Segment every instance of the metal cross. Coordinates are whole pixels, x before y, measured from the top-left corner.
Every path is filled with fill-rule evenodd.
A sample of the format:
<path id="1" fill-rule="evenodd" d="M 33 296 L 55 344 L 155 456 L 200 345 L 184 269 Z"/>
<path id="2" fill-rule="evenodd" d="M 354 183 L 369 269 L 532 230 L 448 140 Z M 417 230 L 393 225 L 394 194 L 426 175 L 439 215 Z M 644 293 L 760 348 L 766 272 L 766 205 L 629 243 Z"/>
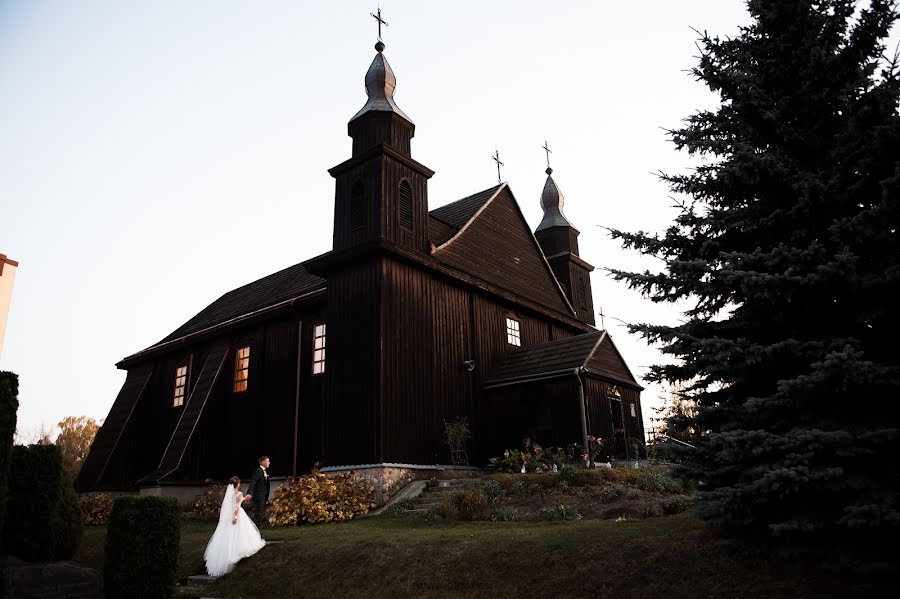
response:
<path id="1" fill-rule="evenodd" d="M 601 307 L 599 311 L 599 315 L 601 320 L 601 330 L 606 330 L 605 327 L 605 316 L 602 307 Z"/>
<path id="2" fill-rule="evenodd" d="M 378 23 L 378 40 L 380 41 L 382 40 L 381 31 L 381 25 L 388 26 L 388 23 L 381 18 L 381 11 L 379 6 L 377 12 L 377 16 L 376 13 L 369 13 Z"/>
<path id="3" fill-rule="evenodd" d="M 546 152 L 547 168 L 550 169 L 549 158 L 549 154 L 553 152 L 549 149 L 547 141 L 545 139 L 545 143 L 542 147 L 545 151 Z"/>
<path id="4" fill-rule="evenodd" d="M 495 155 L 491 158 L 497 163 L 498 179 L 498 184 L 502 182 L 501 180 L 500 167 L 505 165 L 500 160 L 499 156 L 499 152 L 495 147 Z"/>

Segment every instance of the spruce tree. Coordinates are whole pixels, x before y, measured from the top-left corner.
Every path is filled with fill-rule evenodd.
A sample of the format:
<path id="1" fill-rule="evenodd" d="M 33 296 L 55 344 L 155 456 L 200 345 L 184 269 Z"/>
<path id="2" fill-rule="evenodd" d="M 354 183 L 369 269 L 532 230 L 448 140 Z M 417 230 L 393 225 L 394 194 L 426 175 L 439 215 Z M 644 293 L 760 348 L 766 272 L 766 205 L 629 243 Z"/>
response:
<path id="1" fill-rule="evenodd" d="M 681 202 L 674 223 L 662 234 L 611 232 L 624 246 L 664 260 L 660 272 L 611 272 L 656 302 L 687 301 L 685 320 L 675 326 L 640 324 L 631 330 L 660 345 L 673 362 L 652 367 L 650 380 L 684 384 L 684 396 L 696 404 L 695 413 L 670 420 L 670 431 L 701 430 L 697 449 L 683 449 L 680 474 L 700 482 L 700 515 L 719 524 L 726 537 L 742 548 L 760 548 L 776 554 L 814 556 L 831 564 L 872 569 L 890 568 L 897 561 L 900 532 L 900 220 L 900 126 L 897 57 L 885 56 L 885 41 L 898 16 L 895 0 L 785 0 L 748 0 L 750 23 L 731 39 L 701 34 L 699 63 L 692 74 L 720 97 L 718 108 L 693 114 L 669 134 L 676 147 L 697 158 L 698 166 L 684 173 L 661 175 Z"/>

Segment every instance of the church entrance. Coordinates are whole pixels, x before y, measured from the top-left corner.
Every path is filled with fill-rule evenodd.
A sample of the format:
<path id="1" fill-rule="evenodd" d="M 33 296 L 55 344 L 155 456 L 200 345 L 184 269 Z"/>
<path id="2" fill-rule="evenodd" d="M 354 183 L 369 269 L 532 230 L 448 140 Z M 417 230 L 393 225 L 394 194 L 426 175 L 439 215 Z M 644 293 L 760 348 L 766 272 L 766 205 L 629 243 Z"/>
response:
<path id="1" fill-rule="evenodd" d="M 623 401 L 619 398 L 611 397 L 609 403 L 612 427 L 612 446 L 610 450 L 611 457 L 615 459 L 627 459 L 627 446 L 624 423 Z"/>

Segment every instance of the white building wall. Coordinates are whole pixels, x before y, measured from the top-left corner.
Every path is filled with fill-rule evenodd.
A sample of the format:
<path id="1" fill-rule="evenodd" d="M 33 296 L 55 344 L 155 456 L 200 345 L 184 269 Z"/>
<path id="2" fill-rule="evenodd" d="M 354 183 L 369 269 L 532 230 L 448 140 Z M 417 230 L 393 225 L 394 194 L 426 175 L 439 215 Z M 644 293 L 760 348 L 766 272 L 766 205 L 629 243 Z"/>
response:
<path id="1" fill-rule="evenodd" d="M 0 254 L 0 355 L 2 355 L 3 345 L 7 320 L 12 296 L 13 285 L 18 263 L 8 258 L 5 254 Z"/>

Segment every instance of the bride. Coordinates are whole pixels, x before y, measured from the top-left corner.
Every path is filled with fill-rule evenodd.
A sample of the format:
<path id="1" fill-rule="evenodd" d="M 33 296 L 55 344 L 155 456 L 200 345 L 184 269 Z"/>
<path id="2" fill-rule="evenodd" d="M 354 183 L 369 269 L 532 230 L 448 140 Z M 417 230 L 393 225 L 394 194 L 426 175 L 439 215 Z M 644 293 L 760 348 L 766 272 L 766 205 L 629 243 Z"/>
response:
<path id="1" fill-rule="evenodd" d="M 219 522 L 206 548 L 204 555 L 207 571 L 210 576 L 217 577 L 230 572 L 237 562 L 258 552 L 265 544 L 257 527 L 241 507 L 242 502 L 251 499 L 250 495 L 244 496 L 240 490 L 241 480 L 232 476 L 225 491 L 219 518 Z"/>

